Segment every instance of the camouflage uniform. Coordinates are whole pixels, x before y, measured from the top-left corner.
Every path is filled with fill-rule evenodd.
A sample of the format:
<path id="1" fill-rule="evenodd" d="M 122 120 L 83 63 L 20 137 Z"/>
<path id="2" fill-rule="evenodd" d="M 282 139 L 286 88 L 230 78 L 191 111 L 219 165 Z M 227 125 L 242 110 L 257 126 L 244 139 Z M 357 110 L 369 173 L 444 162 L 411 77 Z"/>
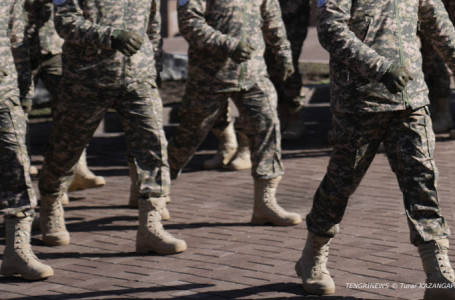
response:
<path id="1" fill-rule="evenodd" d="M 181 105 L 185 113 L 181 115 L 181 122 L 169 147 L 169 160 L 173 178 L 185 166 L 220 114 L 224 112 L 229 96 L 234 101 L 243 120 L 243 130 L 249 137 L 253 164 L 252 171 L 254 178 L 276 178 L 284 172 L 281 162 L 280 129 L 276 111 L 277 99 L 276 91 L 268 78 L 264 57 L 265 42 L 271 46 L 278 64 L 283 65 L 291 62 L 291 54 L 277 0 L 259 0 L 249 1 L 243 0 L 225 1 L 179 0 L 178 17 L 180 30 L 183 36 L 189 43 L 189 68 L 185 95 Z M 250 59 L 240 64 L 234 62 L 231 58 L 242 36 L 247 37 L 250 43 L 256 48 Z"/>
<path id="2" fill-rule="evenodd" d="M 333 115 L 333 123 L 329 136 L 333 151 L 326 174 L 315 195 L 312 209 L 307 218 L 308 230 L 317 235 L 331 237 L 336 234 L 350 195 L 355 191 L 375 155 L 379 144 L 383 141 L 390 164 L 397 177 L 402 192 L 413 244 L 418 245 L 423 242 L 448 237 L 449 231 L 448 226 L 441 215 L 436 187 L 437 171 L 433 157 L 434 139 L 428 107 L 428 91 L 422 71 L 422 62 L 417 35 L 417 27 L 420 21 L 427 35 L 446 60 L 451 68 L 455 70 L 455 32 L 441 2 L 437 0 L 422 0 L 418 2 L 385 0 L 379 2 L 370 0 L 319 1 L 318 16 L 318 30 L 320 42 L 330 53 L 331 81 L 331 107 Z M 406 67 L 414 77 L 401 92 L 391 94 L 381 80 L 392 64 Z"/>
<path id="3" fill-rule="evenodd" d="M 266 51 L 266 59 L 269 75 L 277 90 L 279 101 L 279 107 L 283 105 L 288 110 L 295 111 L 301 109 L 304 104 L 304 95 L 301 94 L 302 87 L 303 85 L 298 63 L 302 48 L 307 35 L 310 15 L 310 0 L 279 0 L 282 13 L 282 17 L 285 25 L 288 39 L 290 41 L 295 72 L 286 82 L 282 82 L 279 73 L 279 66 L 276 65 L 270 51 Z"/>
<path id="4" fill-rule="evenodd" d="M 1 212 L 14 216 L 22 216 L 33 212 L 30 208 L 36 206 L 36 199 L 29 174 L 30 163 L 25 144 L 26 118 L 21 106 L 21 100 L 31 101 L 33 87 L 30 70 L 28 46 L 24 34 L 25 26 L 23 4 L 23 0 L 5 0 L 0 3 L 0 12 L 2 16 L 0 23 L 0 67 L 4 70 L 6 75 L 0 82 L 0 181 Z"/>
<path id="5" fill-rule="evenodd" d="M 55 122 L 48 151 L 46 153 L 39 185 L 41 194 L 58 195 L 62 185 L 71 174 L 71 169 L 77 161 L 99 124 L 108 108 L 112 107 L 116 109 L 124 126 L 129 153 L 133 154 L 142 198 L 168 196 L 170 183 L 166 149 L 167 144 L 162 125 L 162 104 L 155 82 L 156 75 L 154 53 L 161 41 L 160 28 L 159 1 L 138 1 L 60 0 L 54 0 L 56 29 L 65 41 L 62 54 L 63 69 L 60 93 L 59 117 Z M 139 50 L 134 56 L 128 57 L 112 48 L 111 37 L 115 29 L 131 30 L 147 37 Z"/>
<path id="6" fill-rule="evenodd" d="M 431 103 L 432 111 L 435 114 L 434 117 L 438 118 L 443 116 L 447 109 L 450 110 L 450 107 L 448 103 L 440 103 L 443 102 L 448 102 L 451 94 L 450 83 L 450 75 L 443 59 L 436 51 L 433 47 L 430 39 L 423 34 L 419 34 L 422 43 L 422 47 L 423 71 L 425 75 L 425 80 L 429 89 L 429 98 Z M 455 25 L 455 1 L 451 0 L 442 0 L 443 3 L 448 13 L 450 19 Z M 446 115 L 451 121 L 450 111 Z M 454 124 L 446 124 L 451 128 Z"/>
<path id="7" fill-rule="evenodd" d="M 281 128 L 283 130 L 289 123 L 293 121 L 292 115 L 298 113 L 304 105 L 306 101 L 305 95 L 303 89 L 302 77 L 299 71 L 299 59 L 304 41 L 307 35 L 310 15 L 310 0 L 279 0 L 283 21 L 285 25 L 287 36 L 291 46 L 292 58 L 295 72 L 289 79 L 283 82 L 280 76 L 280 65 L 275 62 L 274 55 L 270 48 L 266 46 L 265 57 L 268 73 L 277 91 L 278 97 L 278 109 Z M 219 120 L 215 123 L 214 128 L 218 132 L 222 132 L 231 123 L 236 121 L 235 126 L 237 132 L 242 132 L 243 128 L 242 124 L 242 120 L 235 120 L 227 110 L 226 114 L 221 113 Z M 303 122 L 295 125 L 304 128 Z M 300 120 L 300 114 L 296 117 Z"/>
<path id="8" fill-rule="evenodd" d="M 25 9 L 27 13 L 27 25 L 26 31 L 30 46 L 30 58 L 34 80 L 36 84 L 38 79 L 41 79 L 44 85 L 51 95 L 51 99 L 52 111 L 55 112 L 58 93 L 59 84 L 62 73 L 61 56 L 62 51 L 63 39 L 59 37 L 55 29 L 53 17 L 53 4 L 47 0 L 25 0 Z"/>
<path id="9" fill-rule="evenodd" d="M 451 93 L 450 88 L 450 76 L 445 63 L 443 59 L 432 46 L 431 39 L 424 37 L 426 35 L 418 33 L 422 41 L 422 49 L 423 69 L 425 76 L 425 80 L 428 86 L 429 92 L 429 98 L 431 102 L 432 99 L 449 97 Z M 450 20 L 455 24 L 455 1 L 451 0 L 442 0 L 443 3 L 448 13 Z"/>

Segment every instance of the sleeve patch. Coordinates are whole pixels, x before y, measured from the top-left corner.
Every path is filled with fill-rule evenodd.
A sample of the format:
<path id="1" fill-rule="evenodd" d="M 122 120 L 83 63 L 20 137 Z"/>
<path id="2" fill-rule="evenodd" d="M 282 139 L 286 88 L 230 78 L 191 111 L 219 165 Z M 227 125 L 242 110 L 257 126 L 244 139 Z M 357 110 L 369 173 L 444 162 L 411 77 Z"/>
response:
<path id="1" fill-rule="evenodd" d="M 56 5 L 61 5 L 67 1 L 65 0 L 53 0 L 53 3 Z"/>
<path id="2" fill-rule="evenodd" d="M 185 5 L 190 1 L 188 0 L 178 0 L 178 4 L 181 6 Z"/>
<path id="3" fill-rule="evenodd" d="M 317 7 L 321 7 L 325 5 L 327 1 L 328 0 L 318 0 L 317 3 Z"/>

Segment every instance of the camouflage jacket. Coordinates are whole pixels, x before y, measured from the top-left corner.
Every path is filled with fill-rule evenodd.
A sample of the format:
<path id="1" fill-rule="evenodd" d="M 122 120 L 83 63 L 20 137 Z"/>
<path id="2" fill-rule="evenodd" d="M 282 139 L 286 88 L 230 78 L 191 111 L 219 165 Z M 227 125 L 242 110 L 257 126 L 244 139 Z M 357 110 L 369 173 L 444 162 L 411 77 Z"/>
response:
<path id="1" fill-rule="evenodd" d="M 55 9 L 55 24 L 58 34 L 65 40 L 62 54 L 63 72 L 62 76 L 65 81 L 84 83 L 84 86 L 96 89 L 101 89 L 133 86 L 139 82 L 147 82 L 155 86 L 156 71 L 154 56 L 161 42 L 160 28 L 161 30 L 160 0 L 138 0 L 134 1 L 122 0 L 53 0 Z M 144 42 L 140 50 L 130 58 L 111 48 L 111 36 L 115 29 L 121 29 L 134 31 L 144 36 Z"/>
<path id="2" fill-rule="evenodd" d="M 422 61 L 417 34 L 417 29 L 421 26 L 425 33 L 452 69 L 455 70 L 455 31 L 440 0 L 409 0 L 403 1 L 391 0 L 318 0 L 318 32 L 320 44 L 330 52 L 331 82 L 331 105 L 333 111 L 342 112 L 372 112 L 402 110 L 408 108 L 418 108 L 429 104 L 427 88 L 422 71 Z M 414 78 L 401 93 L 391 94 L 381 81 L 386 71 L 393 65 L 406 66 Z"/>
<path id="3" fill-rule="evenodd" d="M 265 42 L 270 46 L 279 65 L 292 61 L 289 43 L 286 38 L 286 33 L 282 19 L 278 0 L 233 0 L 229 1 L 211 0 L 178 0 L 178 19 L 180 32 L 189 44 L 188 57 L 189 55 L 188 82 L 198 84 L 198 86 L 214 89 L 218 92 L 237 91 L 253 84 L 262 76 L 267 76 L 267 71 L 264 59 Z M 231 58 L 243 34 L 255 48 L 255 52 L 249 60 L 240 64 L 235 63 Z"/>
<path id="4" fill-rule="evenodd" d="M 62 51 L 63 39 L 59 37 L 55 29 L 53 14 L 53 3 L 49 0 L 25 0 L 25 8 L 27 15 L 27 20 L 26 31 L 30 47 L 30 55 L 32 61 L 39 61 L 42 56 L 55 55 L 61 54 Z"/>
<path id="5" fill-rule="evenodd" d="M 0 34 L 0 67 L 3 68 L 7 76 L 3 78 L 0 84 L 0 102 L 8 98 L 24 99 L 33 97 L 33 86 L 31 78 L 31 73 L 29 61 L 29 54 L 27 41 L 24 33 L 25 27 L 23 0 L 2 0 L 0 3 Z"/>

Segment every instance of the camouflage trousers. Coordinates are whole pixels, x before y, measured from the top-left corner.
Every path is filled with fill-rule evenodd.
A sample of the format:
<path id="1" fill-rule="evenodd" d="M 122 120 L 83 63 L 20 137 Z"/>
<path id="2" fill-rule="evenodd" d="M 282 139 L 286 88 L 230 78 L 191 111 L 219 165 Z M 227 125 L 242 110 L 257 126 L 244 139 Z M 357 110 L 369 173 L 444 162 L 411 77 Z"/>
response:
<path id="1" fill-rule="evenodd" d="M 162 121 L 162 103 L 158 90 L 148 84 L 140 84 L 132 89 L 113 89 L 89 93 L 86 83 L 74 84 L 62 81 L 60 93 L 57 117 L 54 122 L 50 143 L 46 152 L 39 184 L 40 193 L 55 195 L 65 191 L 74 172 L 73 167 L 90 140 L 105 114 L 108 108 L 114 108 L 117 112 L 124 128 L 128 152 L 133 158 L 136 165 L 139 190 L 142 198 L 168 196 L 170 189 L 169 167 L 167 159 L 167 141 L 164 133 Z"/>
<path id="2" fill-rule="evenodd" d="M 299 59 L 305 39 L 307 35 L 310 15 L 310 1 L 294 1 L 280 1 L 282 11 L 282 15 L 286 30 L 287 37 L 291 45 L 292 59 L 295 71 L 294 73 L 287 81 L 283 82 L 281 78 L 281 66 L 277 64 L 274 56 L 270 48 L 266 48 L 265 56 L 268 72 L 278 94 L 278 109 L 280 113 L 280 118 L 287 118 L 289 115 L 298 111 L 304 106 L 306 101 L 305 97 L 302 93 L 302 89 L 303 85 L 302 78 L 299 68 Z"/>
<path id="3" fill-rule="evenodd" d="M 227 102 L 226 100 L 226 104 L 221 106 L 220 108 L 219 115 L 212 128 L 212 132 L 218 137 L 221 132 L 225 131 L 228 126 L 236 121 L 236 119 L 233 115 L 232 110 L 229 106 L 228 100 Z"/>
<path id="4" fill-rule="evenodd" d="M 34 68 L 32 72 L 33 76 L 33 80 L 36 87 L 40 79 L 44 86 L 51 96 L 50 102 L 51 110 L 53 118 L 55 118 L 56 108 L 58 101 L 58 93 L 59 85 L 62 74 L 62 70 L 61 55 L 53 55 L 41 62 L 35 61 L 31 63 Z M 26 139 L 27 148 L 29 153 L 31 153 L 30 144 L 31 137 L 30 135 L 29 128 L 27 128 Z M 30 103 L 29 109 L 24 108 L 25 111 L 31 111 L 33 103 Z"/>
<path id="5" fill-rule="evenodd" d="M 18 98 L 6 99 L 0 102 L 0 212 L 10 216 L 22 216 L 26 214 L 32 213 L 31 208 L 36 207 L 37 201 L 33 188 L 31 179 L 29 174 L 30 162 L 26 148 L 25 141 L 25 137 L 27 121 Z"/>
<path id="6" fill-rule="evenodd" d="M 187 164 L 198 148 L 221 114 L 226 114 L 228 99 L 231 98 L 239 111 L 242 122 L 242 131 L 248 136 L 250 145 L 252 165 L 252 175 L 257 178 L 274 178 L 282 175 L 284 171 L 281 161 L 281 139 L 280 128 L 276 110 L 277 106 L 277 95 L 272 83 L 264 77 L 248 89 L 236 92 L 227 92 L 219 93 L 207 91 L 201 91 L 200 87 L 188 84 L 180 109 L 180 124 L 174 137 L 169 142 L 169 162 L 173 178 L 176 178 L 181 169 Z"/>
<path id="7" fill-rule="evenodd" d="M 40 78 L 45 87 L 49 92 L 51 96 L 51 105 L 52 113 L 54 114 L 56 110 L 56 106 L 58 103 L 58 94 L 62 72 L 62 68 L 61 55 L 52 55 L 47 58 L 43 58 L 41 62 L 37 64 L 33 70 L 33 75 L 35 86 Z M 55 115 L 52 116 L 55 117 Z"/>
<path id="8" fill-rule="evenodd" d="M 411 242 L 415 245 L 436 239 L 447 237 L 450 233 L 448 226 L 441 214 L 436 186 L 438 172 L 433 158 L 435 140 L 428 108 L 413 110 L 379 113 L 349 114 L 337 113 L 333 114 L 333 123 L 329 135 L 329 141 L 334 146 L 326 174 L 315 194 L 311 211 L 307 216 L 307 225 L 310 232 L 332 238 L 337 233 L 348 202 L 348 198 L 353 194 L 371 163 L 381 142 L 383 142 L 390 165 L 397 178 L 403 197 L 410 232 Z"/>

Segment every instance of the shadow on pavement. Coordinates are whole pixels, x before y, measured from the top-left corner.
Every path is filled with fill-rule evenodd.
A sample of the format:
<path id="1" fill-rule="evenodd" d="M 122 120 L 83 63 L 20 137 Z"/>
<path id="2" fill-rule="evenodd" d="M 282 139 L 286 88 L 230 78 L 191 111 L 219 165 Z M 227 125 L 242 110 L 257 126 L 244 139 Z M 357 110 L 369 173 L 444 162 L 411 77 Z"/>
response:
<path id="1" fill-rule="evenodd" d="M 120 297 L 125 296 L 125 299 L 130 299 L 135 294 L 142 293 L 140 294 L 150 293 L 149 298 L 156 300 L 169 298 L 154 297 L 153 293 L 188 291 L 190 294 L 183 296 L 176 296 L 172 298 L 180 300 L 189 299 L 260 299 L 268 293 L 278 293 L 284 291 L 295 294 L 295 296 L 285 297 L 267 297 L 266 299 L 272 300 L 293 299 L 316 299 L 339 300 L 359 300 L 363 298 L 332 296 L 318 296 L 305 294 L 302 289 L 300 284 L 294 283 L 274 283 L 238 289 L 210 291 L 198 293 L 197 289 L 214 287 L 214 284 L 204 284 L 189 283 L 180 285 L 166 286 L 155 286 L 148 288 L 128 288 L 105 291 L 97 291 L 81 293 L 67 293 L 60 295 L 44 295 L 12 298 L 18 300 L 47 299 L 96 299 L 100 298 L 107 299 L 111 296 L 116 299 L 124 299 Z M 28 282 L 18 278 L 3 278 L 1 282 L 16 283 L 24 283 Z"/>

